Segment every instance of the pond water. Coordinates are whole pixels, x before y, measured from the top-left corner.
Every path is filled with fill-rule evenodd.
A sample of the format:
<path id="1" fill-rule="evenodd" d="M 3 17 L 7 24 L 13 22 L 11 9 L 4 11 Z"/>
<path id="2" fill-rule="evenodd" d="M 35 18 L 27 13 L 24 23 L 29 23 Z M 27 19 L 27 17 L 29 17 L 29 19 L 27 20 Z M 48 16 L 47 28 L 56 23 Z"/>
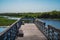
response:
<path id="1" fill-rule="evenodd" d="M 19 20 L 21 18 L 16 17 L 4 16 L 2 17 L 13 20 Z"/>
<path id="2" fill-rule="evenodd" d="M 0 27 L 0 33 L 7 29 L 7 28 Z"/>
<path id="3" fill-rule="evenodd" d="M 41 19 L 42 21 L 46 23 L 46 27 L 48 25 L 52 25 L 54 27 L 60 29 L 60 20 L 56 20 L 48 19 Z"/>

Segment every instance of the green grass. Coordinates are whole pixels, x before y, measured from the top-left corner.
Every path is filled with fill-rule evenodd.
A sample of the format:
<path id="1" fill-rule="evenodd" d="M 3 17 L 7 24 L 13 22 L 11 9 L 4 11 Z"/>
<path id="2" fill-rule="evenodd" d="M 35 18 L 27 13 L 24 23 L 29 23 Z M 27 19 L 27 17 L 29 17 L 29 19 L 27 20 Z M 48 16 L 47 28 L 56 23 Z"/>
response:
<path id="1" fill-rule="evenodd" d="M 0 18 L 0 26 L 8 26 L 15 22 L 17 20 L 12 20 L 1 17 Z"/>

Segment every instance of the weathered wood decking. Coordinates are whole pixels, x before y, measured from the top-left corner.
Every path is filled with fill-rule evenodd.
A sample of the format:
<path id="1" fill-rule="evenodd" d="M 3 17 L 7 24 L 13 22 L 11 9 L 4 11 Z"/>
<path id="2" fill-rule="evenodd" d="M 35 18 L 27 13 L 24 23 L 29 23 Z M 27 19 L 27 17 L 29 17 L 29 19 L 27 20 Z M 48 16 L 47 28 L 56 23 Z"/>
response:
<path id="1" fill-rule="evenodd" d="M 36 26 L 35 24 L 31 23 L 27 23 L 23 25 L 22 25 L 20 29 L 18 30 L 23 30 L 24 36 L 22 37 L 17 37 L 16 40 L 47 40 L 47 39 L 43 34 Z"/>

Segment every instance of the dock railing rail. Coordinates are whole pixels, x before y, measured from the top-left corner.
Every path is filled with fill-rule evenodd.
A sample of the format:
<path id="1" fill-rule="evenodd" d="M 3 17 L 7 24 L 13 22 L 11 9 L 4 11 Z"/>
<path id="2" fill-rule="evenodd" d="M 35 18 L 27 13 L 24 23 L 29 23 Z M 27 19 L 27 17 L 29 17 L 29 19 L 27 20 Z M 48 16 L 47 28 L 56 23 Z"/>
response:
<path id="1" fill-rule="evenodd" d="M 21 20 L 22 19 L 18 20 L 11 25 L 8 27 L 10 28 L 8 28 L 4 31 L 0 33 L 0 40 L 15 40 L 15 38 L 18 32 L 18 30 L 21 26 L 22 22 Z"/>
<path id="2" fill-rule="evenodd" d="M 60 40 L 60 29 L 58 29 L 50 25 L 49 25 L 46 27 L 44 22 L 43 22 L 39 20 L 35 20 L 35 22 L 34 22 L 40 31 L 46 36 L 48 40 Z"/>
<path id="3" fill-rule="evenodd" d="M 54 28 L 53 26 L 49 25 L 48 26 L 48 35 L 49 39 L 54 40 L 60 40 L 60 29 Z"/>

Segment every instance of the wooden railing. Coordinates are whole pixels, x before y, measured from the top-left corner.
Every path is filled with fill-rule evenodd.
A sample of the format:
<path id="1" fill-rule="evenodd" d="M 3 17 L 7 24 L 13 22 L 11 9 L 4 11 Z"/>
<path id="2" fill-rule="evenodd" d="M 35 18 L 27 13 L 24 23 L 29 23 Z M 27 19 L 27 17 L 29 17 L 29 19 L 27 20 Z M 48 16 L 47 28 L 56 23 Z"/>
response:
<path id="1" fill-rule="evenodd" d="M 46 27 L 44 22 L 43 22 L 39 20 L 35 20 L 35 22 L 34 22 L 40 31 L 46 36 L 48 40 L 60 40 L 60 29 L 56 29 L 56 28 L 50 25 L 49 25 Z"/>
<path id="2" fill-rule="evenodd" d="M 0 40 L 15 40 L 15 38 L 18 32 L 18 30 L 21 26 L 22 22 L 21 20 L 22 19 L 18 20 L 14 23 L 8 28 L 4 31 L 1 33 L 0 34 Z"/>

